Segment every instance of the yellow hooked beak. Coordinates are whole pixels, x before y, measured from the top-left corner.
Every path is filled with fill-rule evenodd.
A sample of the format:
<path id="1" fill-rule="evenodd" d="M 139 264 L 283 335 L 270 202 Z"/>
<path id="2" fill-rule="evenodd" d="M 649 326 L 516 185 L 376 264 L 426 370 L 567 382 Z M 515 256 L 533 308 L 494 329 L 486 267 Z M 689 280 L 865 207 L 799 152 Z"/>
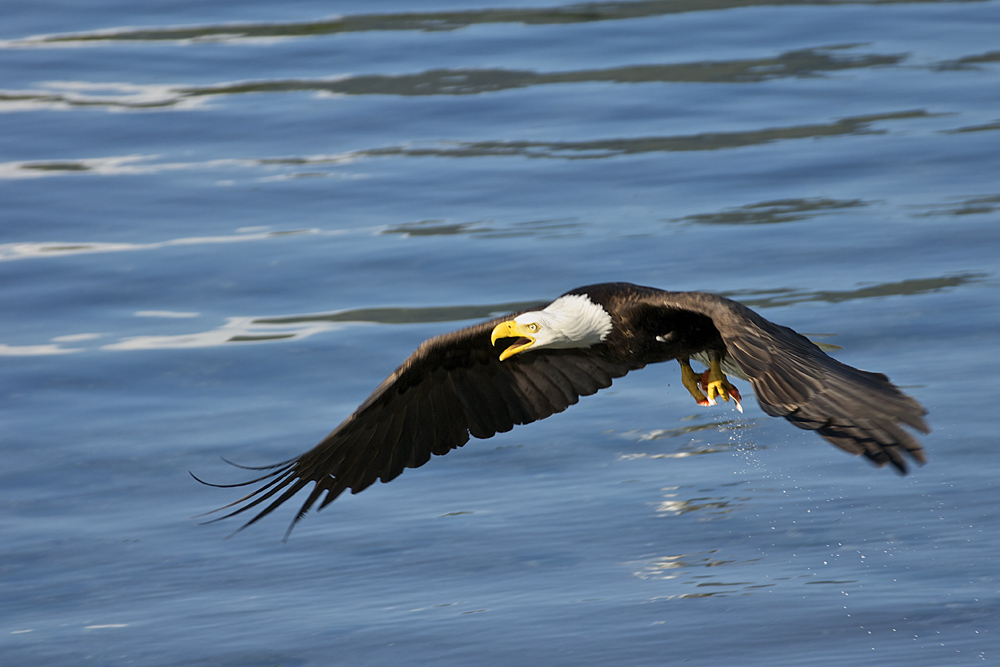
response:
<path id="1" fill-rule="evenodd" d="M 514 320 L 510 320 L 498 324 L 494 329 L 491 335 L 491 343 L 495 346 L 498 339 L 507 338 L 517 338 L 521 339 L 505 349 L 498 358 L 502 361 L 529 348 L 535 344 L 536 340 L 533 334 L 527 330 L 526 325 L 519 324 Z"/>

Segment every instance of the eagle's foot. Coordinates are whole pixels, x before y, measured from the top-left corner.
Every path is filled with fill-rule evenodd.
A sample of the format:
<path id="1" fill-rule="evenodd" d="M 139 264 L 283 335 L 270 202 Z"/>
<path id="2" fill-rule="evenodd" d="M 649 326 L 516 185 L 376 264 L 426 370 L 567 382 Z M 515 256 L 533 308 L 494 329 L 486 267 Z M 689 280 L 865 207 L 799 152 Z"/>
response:
<path id="1" fill-rule="evenodd" d="M 699 406 L 706 406 L 715 405 L 715 401 L 704 394 L 701 388 L 702 375 L 695 372 L 691 366 L 689 359 L 679 359 L 678 361 L 681 367 L 681 379 L 682 383 L 696 401 Z"/>
<path id="2" fill-rule="evenodd" d="M 701 386 L 707 393 L 708 400 L 714 404 L 714 399 L 718 397 L 727 402 L 732 398 L 737 409 L 742 413 L 741 395 L 737 387 L 730 383 L 722 371 L 720 363 L 716 360 L 712 359 L 710 368 L 701 375 L 699 379 Z"/>

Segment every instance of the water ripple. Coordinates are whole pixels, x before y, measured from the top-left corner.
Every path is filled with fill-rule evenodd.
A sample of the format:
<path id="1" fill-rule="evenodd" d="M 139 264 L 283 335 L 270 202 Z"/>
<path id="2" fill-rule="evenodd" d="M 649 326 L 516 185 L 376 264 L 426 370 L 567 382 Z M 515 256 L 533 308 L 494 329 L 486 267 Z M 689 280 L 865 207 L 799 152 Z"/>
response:
<path id="1" fill-rule="evenodd" d="M 711 61 L 671 64 L 656 64 L 561 72 L 542 72 L 502 69 L 435 69 L 412 74 L 390 75 L 373 74 L 313 80 L 299 79 L 237 83 L 179 90 L 178 94 L 187 96 L 311 91 L 343 95 L 390 95 L 403 96 L 472 95 L 540 85 L 604 82 L 627 84 L 654 83 L 749 83 L 787 77 L 807 77 L 840 70 L 895 65 L 905 59 L 905 54 L 845 54 L 840 52 L 854 48 L 858 45 L 835 45 L 786 52 L 774 57 L 727 61 Z"/>
<path id="2" fill-rule="evenodd" d="M 360 151 L 354 155 L 374 156 L 449 157 L 482 157 L 515 156 L 530 158 L 563 159 L 593 159 L 656 152 L 711 151 L 767 144 L 777 141 L 882 132 L 871 127 L 878 122 L 932 117 L 924 110 L 902 111 L 843 118 L 833 122 L 733 132 L 704 133 L 684 136 L 657 136 L 572 142 L 502 141 L 456 142 L 444 145 L 424 147 L 414 146 L 400 146 Z"/>
<path id="3" fill-rule="evenodd" d="M 902 111 L 842 118 L 832 122 L 731 132 L 702 133 L 693 135 L 665 136 L 551 142 L 541 141 L 500 141 L 446 142 L 424 146 L 411 144 L 358 150 L 339 154 L 276 158 L 243 159 L 225 158 L 197 161 L 158 161 L 158 155 L 124 155 L 70 160 L 20 161 L 0 163 L 0 179 L 34 178 L 83 174 L 116 176 L 121 175 L 155 174 L 168 171 L 264 168 L 274 172 L 284 167 L 295 170 L 306 166 L 313 170 L 309 175 L 318 176 L 358 177 L 315 171 L 325 166 L 337 167 L 366 158 L 403 157 L 475 158 L 490 157 L 513 157 L 569 160 L 598 159 L 657 152 L 713 151 L 763 145 L 781 141 L 888 132 L 874 126 L 884 122 L 926 118 L 934 115 L 922 110 Z M 261 177 L 268 180 L 294 178 L 294 172 Z M 419 227 L 397 229 L 397 233 L 419 234 Z M 799 206 L 822 208 L 815 200 L 802 200 L 808 203 Z M 848 207 L 843 203 L 828 203 L 828 207 Z"/>
<path id="4" fill-rule="evenodd" d="M 713 213 L 695 214 L 673 219 L 670 222 L 687 222 L 700 224 L 725 225 L 742 225 L 775 224 L 800 221 L 830 212 L 865 206 L 869 203 L 859 199 L 845 200 L 837 200 L 826 198 L 797 198 L 754 203 Z"/>
<path id="5" fill-rule="evenodd" d="M 44 356 L 98 349 L 113 351 L 210 347 L 235 343 L 254 343 L 299 340 L 321 333 L 336 331 L 351 324 L 388 324 L 392 325 L 476 321 L 539 306 L 538 301 L 474 305 L 368 308 L 320 313 L 283 316 L 232 316 L 216 327 L 186 333 L 165 335 L 155 333 L 124 337 L 114 342 L 87 348 L 79 344 L 106 334 L 85 334 L 58 337 L 41 344 L 17 345 L 0 344 L 0 356 Z M 910 280 L 866 286 L 854 290 L 809 292 L 789 289 L 784 290 L 729 292 L 723 294 L 756 308 L 777 307 L 811 301 L 840 302 L 859 299 L 929 293 L 982 281 L 984 274 L 962 275 Z M 725 432 L 748 428 L 753 422 L 738 420 L 627 435 L 641 442 L 686 435 L 705 430 Z M 673 454 L 643 453 L 622 455 L 623 460 L 638 458 L 677 458 L 723 451 L 728 445 L 705 445 L 693 442 Z M 139 318 L 195 319 L 199 313 L 141 310 L 133 314 Z M 87 252 L 88 244 L 65 246 L 65 253 Z M 15 244 L 25 246 L 45 246 L 49 244 Z M 63 343 L 77 343 L 67 348 Z M 225 239 L 244 239 L 240 236 Z"/>
<path id="6" fill-rule="evenodd" d="M 932 293 L 982 282 L 989 275 L 984 273 L 970 273 L 927 278 L 908 279 L 901 281 L 868 285 L 853 290 L 835 291 L 830 290 L 810 291 L 801 291 L 793 289 L 760 291 L 755 290 L 727 292 L 727 296 L 755 308 L 781 307 L 799 303 L 816 301 L 830 303 L 838 303 L 860 299 L 877 298 L 892 296 L 909 296 Z"/>
<path id="7" fill-rule="evenodd" d="M 559 25 L 615 21 L 680 14 L 760 7 L 828 6 L 843 5 L 944 4 L 951 0 L 829 0 L 819 3 L 814 0 L 647 0 L 635 2 L 597 2 L 538 8 L 486 9 L 445 12 L 423 12 L 349 15 L 303 22 L 263 23 L 236 23 L 216 25 L 160 27 L 130 27 L 87 32 L 46 35 L 0 42 L 0 48 L 64 45 L 77 46 L 107 42 L 202 42 L 304 38 L 373 31 L 417 31 L 430 32 L 453 31 L 477 25 L 509 23 L 527 25 Z M 969 2 L 986 2 L 990 0 L 965 0 Z"/>
<path id="8" fill-rule="evenodd" d="M 0 90 L 0 110 L 63 109 L 78 107 L 103 107 L 120 110 L 194 109 L 219 96 L 307 92 L 326 95 L 458 96 L 480 94 L 545 85 L 604 82 L 622 84 L 667 83 L 752 83 L 791 77 L 812 77 L 841 70 L 890 66 L 899 64 L 906 58 L 906 54 L 860 54 L 847 52 L 859 46 L 850 44 L 817 47 L 786 52 L 773 57 L 740 60 L 638 65 L 601 69 L 548 72 L 502 69 L 436 69 L 410 74 L 339 75 L 320 78 L 228 82 L 201 86 L 114 82 L 56 81 L 44 82 L 37 90 Z"/>
<path id="9" fill-rule="evenodd" d="M 0 262 L 14 260 L 48 258 L 71 255 L 117 252 L 126 252 L 155 250 L 175 246 L 209 245 L 263 240 L 294 235 L 322 233 L 316 229 L 301 229 L 297 230 L 268 231 L 252 232 L 220 236 L 190 237 L 171 239 L 166 241 L 143 243 L 119 243 L 97 242 L 63 243 L 52 242 L 0 244 Z M 321 232 L 327 234 L 339 232 Z"/>

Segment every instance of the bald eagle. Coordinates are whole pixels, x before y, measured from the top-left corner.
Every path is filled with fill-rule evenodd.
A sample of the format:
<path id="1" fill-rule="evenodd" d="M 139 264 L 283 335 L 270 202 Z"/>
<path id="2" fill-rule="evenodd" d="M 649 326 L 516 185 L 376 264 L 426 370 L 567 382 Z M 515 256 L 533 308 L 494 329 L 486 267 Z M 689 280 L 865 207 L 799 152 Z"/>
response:
<path id="1" fill-rule="evenodd" d="M 314 485 L 289 526 L 289 531 L 318 502 L 321 510 L 347 489 L 356 494 L 378 480 L 388 482 L 404 471 L 464 445 L 471 437 L 486 438 L 547 417 L 612 384 L 612 380 L 652 363 L 678 360 L 682 383 L 700 406 L 732 399 L 741 410 L 739 390 L 726 378 L 726 372 L 749 381 L 764 412 L 815 432 L 837 447 L 882 466 L 889 463 L 904 475 L 908 469 L 904 454 L 924 464 L 924 449 L 901 425 L 927 433 L 924 407 L 893 385 L 885 375 L 863 371 L 837 361 L 792 329 L 772 323 L 740 303 L 709 293 L 665 291 L 621 282 L 579 287 L 536 309 L 508 315 L 426 340 L 359 407 L 315 447 L 298 456 L 270 466 L 241 468 L 267 472 L 239 484 L 209 484 L 222 487 L 260 486 L 242 498 L 213 512 L 229 510 L 215 522 L 259 507 L 240 530 L 263 518 L 310 484 Z M 689 365 L 693 357 L 709 368 L 700 375 Z"/>

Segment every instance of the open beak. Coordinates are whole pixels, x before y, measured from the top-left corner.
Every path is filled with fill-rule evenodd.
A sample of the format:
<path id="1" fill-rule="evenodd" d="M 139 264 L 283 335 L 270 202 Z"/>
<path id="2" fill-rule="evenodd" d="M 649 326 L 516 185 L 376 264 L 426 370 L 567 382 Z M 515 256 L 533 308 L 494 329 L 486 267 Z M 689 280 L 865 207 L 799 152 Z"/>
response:
<path id="1" fill-rule="evenodd" d="M 519 340 L 505 349 L 500 355 L 499 359 L 502 361 L 512 356 L 530 348 L 536 341 L 535 337 L 530 334 L 520 325 L 514 320 L 510 320 L 498 324 L 494 329 L 491 335 L 491 342 L 495 347 L 497 340 L 504 338 L 518 338 Z"/>

